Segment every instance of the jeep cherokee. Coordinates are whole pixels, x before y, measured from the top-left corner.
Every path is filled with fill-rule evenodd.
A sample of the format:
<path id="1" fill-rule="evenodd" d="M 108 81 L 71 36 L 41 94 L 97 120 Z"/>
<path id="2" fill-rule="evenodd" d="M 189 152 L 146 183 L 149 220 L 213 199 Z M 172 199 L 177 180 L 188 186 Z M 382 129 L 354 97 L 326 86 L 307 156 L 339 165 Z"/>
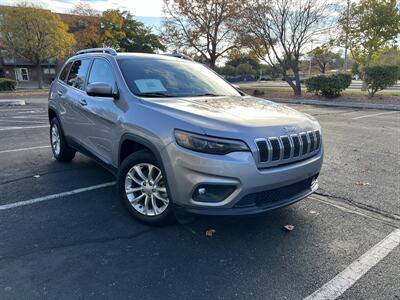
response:
<path id="1" fill-rule="evenodd" d="M 323 161 L 323 146 L 320 126 L 314 118 L 274 102 L 246 95 L 201 64 L 172 55 L 163 55 L 132 53 L 118 53 L 110 48 L 83 49 L 67 60 L 51 87 L 49 95 L 48 112 L 50 124 L 50 138 L 53 155 L 58 161 L 71 161 L 77 151 L 91 157 L 116 175 L 119 196 L 133 216 L 147 223 L 164 223 L 173 217 L 173 208 L 178 207 L 190 213 L 221 215 L 239 215 L 259 213 L 291 204 L 306 197 L 318 188 L 317 178 Z"/>

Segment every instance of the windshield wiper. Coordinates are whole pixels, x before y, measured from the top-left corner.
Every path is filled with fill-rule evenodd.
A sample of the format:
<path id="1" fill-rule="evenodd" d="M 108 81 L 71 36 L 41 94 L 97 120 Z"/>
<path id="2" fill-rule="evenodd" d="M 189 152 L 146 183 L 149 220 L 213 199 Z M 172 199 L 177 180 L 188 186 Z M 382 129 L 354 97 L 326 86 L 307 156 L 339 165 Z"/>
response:
<path id="1" fill-rule="evenodd" d="M 192 97 L 197 97 L 208 96 L 215 97 L 222 96 L 224 95 L 220 95 L 212 93 L 205 93 L 201 94 L 189 95 Z"/>
<path id="2" fill-rule="evenodd" d="M 145 97 L 154 97 L 154 98 L 158 97 L 162 98 L 160 97 L 175 97 L 175 96 L 168 94 L 167 94 L 163 92 L 147 92 L 143 93 L 137 93 L 134 95 Z"/>

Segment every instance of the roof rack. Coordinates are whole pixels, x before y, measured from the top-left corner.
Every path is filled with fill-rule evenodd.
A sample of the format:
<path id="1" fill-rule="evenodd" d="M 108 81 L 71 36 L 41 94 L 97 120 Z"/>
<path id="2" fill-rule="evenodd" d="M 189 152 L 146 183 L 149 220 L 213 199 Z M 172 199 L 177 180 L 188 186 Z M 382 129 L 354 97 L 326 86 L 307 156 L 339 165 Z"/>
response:
<path id="1" fill-rule="evenodd" d="M 192 61 L 194 60 L 190 57 L 184 54 L 176 53 L 166 53 L 168 54 L 163 54 L 163 55 L 179 58 Z"/>
<path id="2" fill-rule="evenodd" d="M 90 53 L 107 53 L 111 55 L 116 56 L 117 54 L 116 50 L 111 48 L 92 48 L 88 49 L 84 49 L 77 52 L 76 51 L 76 55 Z"/>

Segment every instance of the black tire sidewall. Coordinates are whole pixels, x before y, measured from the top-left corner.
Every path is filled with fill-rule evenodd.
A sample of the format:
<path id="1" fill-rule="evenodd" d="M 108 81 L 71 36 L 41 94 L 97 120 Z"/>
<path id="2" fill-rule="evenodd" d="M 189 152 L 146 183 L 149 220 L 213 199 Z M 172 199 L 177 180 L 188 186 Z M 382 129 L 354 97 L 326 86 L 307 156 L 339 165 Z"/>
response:
<path id="1" fill-rule="evenodd" d="M 117 186 L 119 197 L 122 202 L 128 210 L 134 217 L 143 222 L 148 224 L 157 225 L 162 225 L 169 224 L 173 221 L 172 202 L 170 195 L 168 191 L 168 185 L 166 176 L 165 172 L 163 168 L 152 153 L 147 150 L 141 150 L 132 154 L 125 158 L 120 167 L 117 176 Z M 154 216 L 147 216 L 143 215 L 134 209 L 130 203 L 126 195 L 125 190 L 125 183 L 126 175 L 131 168 L 135 165 L 141 163 L 150 163 L 158 167 L 162 172 L 164 179 L 166 183 L 169 200 L 169 204 L 167 208 L 160 215 Z"/>
<path id="2" fill-rule="evenodd" d="M 59 161 L 69 161 L 73 159 L 75 155 L 75 151 L 68 146 L 62 130 L 62 128 L 58 119 L 57 118 L 53 118 L 50 123 L 50 137 L 51 149 L 54 157 Z M 52 145 L 52 127 L 57 126 L 58 131 L 60 139 L 60 150 L 59 154 L 55 153 L 55 152 Z"/>

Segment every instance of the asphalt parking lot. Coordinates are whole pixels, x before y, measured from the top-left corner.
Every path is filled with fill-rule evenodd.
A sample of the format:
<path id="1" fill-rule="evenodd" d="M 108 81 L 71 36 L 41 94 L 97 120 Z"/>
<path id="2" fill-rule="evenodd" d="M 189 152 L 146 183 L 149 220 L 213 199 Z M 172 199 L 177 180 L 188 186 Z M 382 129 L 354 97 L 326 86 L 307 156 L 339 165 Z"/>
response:
<path id="1" fill-rule="evenodd" d="M 46 101 L 32 101 L 25 106 L 0 108 L 0 299 L 64 299 L 87 298 L 184 299 L 301 299 L 311 295 L 310 299 L 322 299 L 334 296 L 340 299 L 400 299 L 400 143 L 400 112 L 292 105 L 297 109 L 315 116 L 321 122 L 326 153 L 318 193 L 294 205 L 254 217 L 208 218 L 200 217 L 186 224 L 177 224 L 161 228 L 143 225 L 130 217 L 116 198 L 113 176 L 93 161 L 79 154 L 71 163 L 63 164 L 53 160 L 49 145 Z M 215 229 L 213 236 L 205 236 L 208 229 Z M 283 229 L 288 224 L 295 226 L 290 232 Z"/>

